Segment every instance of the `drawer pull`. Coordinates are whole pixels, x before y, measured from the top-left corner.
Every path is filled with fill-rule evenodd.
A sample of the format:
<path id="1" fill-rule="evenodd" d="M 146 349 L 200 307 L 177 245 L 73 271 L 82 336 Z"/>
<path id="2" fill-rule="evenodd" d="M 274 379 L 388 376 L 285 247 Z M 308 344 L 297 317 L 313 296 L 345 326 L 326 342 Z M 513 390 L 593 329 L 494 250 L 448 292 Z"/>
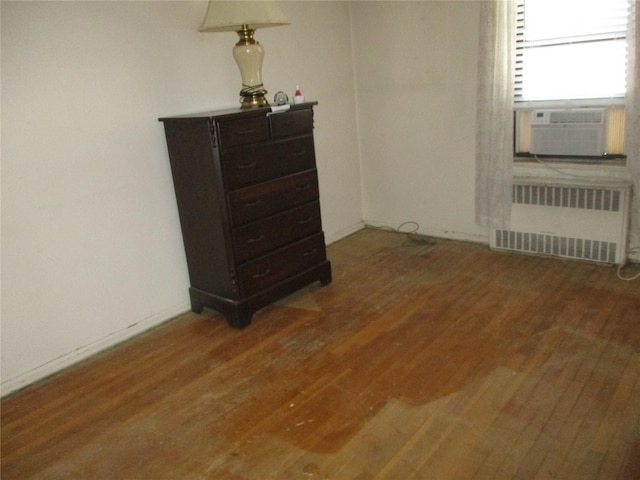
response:
<path id="1" fill-rule="evenodd" d="M 256 166 L 256 162 L 255 161 L 253 162 L 242 164 L 238 164 L 237 167 L 239 169 L 248 169 L 252 168 Z"/>
<path id="2" fill-rule="evenodd" d="M 296 190 L 299 191 L 303 191 L 307 190 L 311 188 L 311 184 L 310 183 L 306 183 L 308 184 L 297 186 L 296 185 Z"/>
<path id="3" fill-rule="evenodd" d="M 252 278 L 256 279 L 263 278 L 271 273 L 271 269 L 267 268 L 267 269 L 260 273 L 253 274 L 252 277 Z"/>
<path id="4" fill-rule="evenodd" d="M 303 225 L 309 223 L 313 220 L 314 217 L 313 216 L 309 216 L 308 218 L 300 220 L 298 220 L 298 224 Z"/>
<path id="5" fill-rule="evenodd" d="M 253 129 L 239 130 L 237 132 L 238 134 L 243 135 L 248 135 L 256 133 L 257 130 L 255 128 L 251 128 Z"/>
<path id="6" fill-rule="evenodd" d="M 313 249 L 305 251 L 303 254 L 304 257 L 307 257 L 316 255 L 318 252 L 317 248 L 313 248 Z"/>
<path id="7" fill-rule="evenodd" d="M 242 205 L 245 207 L 254 207 L 259 205 L 263 203 L 263 200 L 261 199 L 257 199 L 257 200 L 249 202 L 246 202 Z"/>
<path id="8" fill-rule="evenodd" d="M 261 241 L 265 239 L 265 235 L 263 234 L 262 234 L 255 238 L 251 238 L 247 240 L 247 243 L 251 244 L 260 242 Z"/>
<path id="9" fill-rule="evenodd" d="M 304 149 L 297 152 L 292 152 L 291 156 L 294 157 L 302 157 L 306 155 L 306 150 Z"/>

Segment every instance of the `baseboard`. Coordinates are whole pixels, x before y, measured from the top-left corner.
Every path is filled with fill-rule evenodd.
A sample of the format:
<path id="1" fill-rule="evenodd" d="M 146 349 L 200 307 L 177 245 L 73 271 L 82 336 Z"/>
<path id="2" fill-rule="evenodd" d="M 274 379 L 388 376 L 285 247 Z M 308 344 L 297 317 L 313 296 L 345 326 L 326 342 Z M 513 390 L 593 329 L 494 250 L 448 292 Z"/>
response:
<path id="1" fill-rule="evenodd" d="M 347 228 L 346 228 L 325 237 L 325 244 L 329 245 L 349 236 L 356 232 L 365 228 L 365 222 L 359 222 Z"/>
<path id="2" fill-rule="evenodd" d="M 62 370 L 148 330 L 190 310 L 190 304 L 187 302 L 163 311 L 90 344 L 63 355 L 14 378 L 2 381 L 0 385 L 0 398 L 57 373 Z M 450 232 L 429 233 L 420 231 L 419 234 L 440 238 L 478 243 L 489 244 L 488 236 Z M 326 243 L 330 245 L 364 228 L 366 222 L 361 222 L 326 237 Z M 629 256 L 629 261 L 640 264 L 640 253 L 632 252 Z M 377 221 L 369 224 L 379 224 Z"/>
<path id="3" fill-rule="evenodd" d="M 433 230 L 427 229 L 411 221 L 407 222 L 399 228 L 394 223 L 377 220 L 366 220 L 363 225 L 375 228 L 395 230 L 396 229 L 401 233 L 414 233 L 436 239 L 443 239 L 483 244 L 489 244 L 489 234 L 475 234 L 462 232 Z M 417 231 L 413 232 L 412 228 L 417 226 L 418 227 Z"/>
<path id="4" fill-rule="evenodd" d="M 62 355 L 46 363 L 32 369 L 16 377 L 2 380 L 0 384 L 0 398 L 8 395 L 57 373 L 106 349 L 112 347 L 183 313 L 190 310 L 191 305 L 187 302 L 163 311 L 136 323 L 122 330 L 113 333 L 90 344 L 78 348 L 71 352 Z M 326 244 L 334 243 L 364 228 L 364 223 L 361 222 L 325 237 Z"/>
<path id="5" fill-rule="evenodd" d="M 58 373 L 64 369 L 118 344 L 190 310 L 190 304 L 187 302 L 159 312 L 124 329 L 110 334 L 90 344 L 78 348 L 71 352 L 62 355 L 50 361 L 11 379 L 3 380 L 0 384 L 0 396 L 4 396 Z"/>

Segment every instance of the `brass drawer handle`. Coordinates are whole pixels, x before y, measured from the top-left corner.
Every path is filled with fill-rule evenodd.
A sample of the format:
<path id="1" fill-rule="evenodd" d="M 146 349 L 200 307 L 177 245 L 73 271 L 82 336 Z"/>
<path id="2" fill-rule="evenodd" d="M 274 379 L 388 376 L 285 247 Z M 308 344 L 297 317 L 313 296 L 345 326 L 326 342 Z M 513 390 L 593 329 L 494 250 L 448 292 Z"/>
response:
<path id="1" fill-rule="evenodd" d="M 298 220 L 298 224 L 303 225 L 309 223 L 313 220 L 314 217 L 313 216 L 309 216 L 308 218 L 300 220 Z"/>
<path id="2" fill-rule="evenodd" d="M 307 190 L 311 188 L 311 184 L 310 183 L 306 183 L 308 184 L 297 186 L 296 185 L 296 190 L 299 191 L 303 191 Z"/>
<path id="3" fill-rule="evenodd" d="M 313 249 L 305 251 L 303 254 L 304 257 L 312 256 L 316 255 L 318 251 L 317 248 L 313 248 Z"/>
<path id="4" fill-rule="evenodd" d="M 241 135 L 249 135 L 255 133 L 256 133 L 257 130 L 254 128 L 250 129 L 244 130 L 238 130 L 237 133 Z"/>
<path id="5" fill-rule="evenodd" d="M 292 152 L 291 156 L 294 157 L 301 157 L 306 155 L 306 150 L 304 149 L 297 152 Z"/>
<path id="6" fill-rule="evenodd" d="M 265 235 L 263 234 L 262 234 L 257 237 L 248 239 L 247 242 L 248 243 L 250 244 L 257 243 L 265 239 Z"/>
<path id="7" fill-rule="evenodd" d="M 258 200 L 247 202 L 246 202 L 242 205 L 245 207 L 254 207 L 259 205 L 263 203 L 264 202 L 260 199 L 256 199 Z"/>
<path id="8" fill-rule="evenodd" d="M 262 278 L 270 274 L 271 270 L 272 269 L 268 268 L 267 269 L 260 273 L 253 274 L 252 278 L 257 279 Z"/>

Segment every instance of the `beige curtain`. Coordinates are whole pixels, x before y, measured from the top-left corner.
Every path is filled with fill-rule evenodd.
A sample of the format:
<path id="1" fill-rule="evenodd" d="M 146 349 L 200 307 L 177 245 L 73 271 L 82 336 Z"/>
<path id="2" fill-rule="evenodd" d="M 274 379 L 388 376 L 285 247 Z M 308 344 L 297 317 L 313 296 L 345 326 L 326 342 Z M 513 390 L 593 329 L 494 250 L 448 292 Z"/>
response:
<path id="1" fill-rule="evenodd" d="M 516 8 L 515 1 L 507 0 L 485 1 L 481 2 L 478 75 L 476 143 L 476 172 L 475 211 L 476 221 L 479 225 L 497 229 L 508 228 L 511 210 L 512 189 L 513 139 L 513 91 L 515 56 L 515 30 Z"/>
<path id="2" fill-rule="evenodd" d="M 640 51 L 640 25 L 640 17 L 638 3 L 632 1 L 631 17 L 629 22 L 627 80 L 627 93 L 625 97 L 626 105 L 626 131 L 625 146 L 628 169 L 634 184 L 634 189 L 632 201 L 629 247 L 636 251 L 640 250 L 640 91 L 640 61 L 638 61 L 638 55 Z"/>

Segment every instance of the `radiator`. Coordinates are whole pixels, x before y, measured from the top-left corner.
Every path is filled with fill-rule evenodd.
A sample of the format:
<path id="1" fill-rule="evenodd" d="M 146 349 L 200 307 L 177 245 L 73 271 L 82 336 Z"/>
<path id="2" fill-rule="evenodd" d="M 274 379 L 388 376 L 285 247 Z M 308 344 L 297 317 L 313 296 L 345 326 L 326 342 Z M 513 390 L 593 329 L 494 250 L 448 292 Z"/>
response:
<path id="1" fill-rule="evenodd" d="M 616 180 L 594 183 L 575 181 L 552 181 L 545 179 L 518 178 L 514 182 L 510 230 L 492 229 L 490 233 L 490 247 L 495 249 L 617 264 L 625 264 L 627 255 L 627 236 L 631 191 L 630 183 Z"/>

